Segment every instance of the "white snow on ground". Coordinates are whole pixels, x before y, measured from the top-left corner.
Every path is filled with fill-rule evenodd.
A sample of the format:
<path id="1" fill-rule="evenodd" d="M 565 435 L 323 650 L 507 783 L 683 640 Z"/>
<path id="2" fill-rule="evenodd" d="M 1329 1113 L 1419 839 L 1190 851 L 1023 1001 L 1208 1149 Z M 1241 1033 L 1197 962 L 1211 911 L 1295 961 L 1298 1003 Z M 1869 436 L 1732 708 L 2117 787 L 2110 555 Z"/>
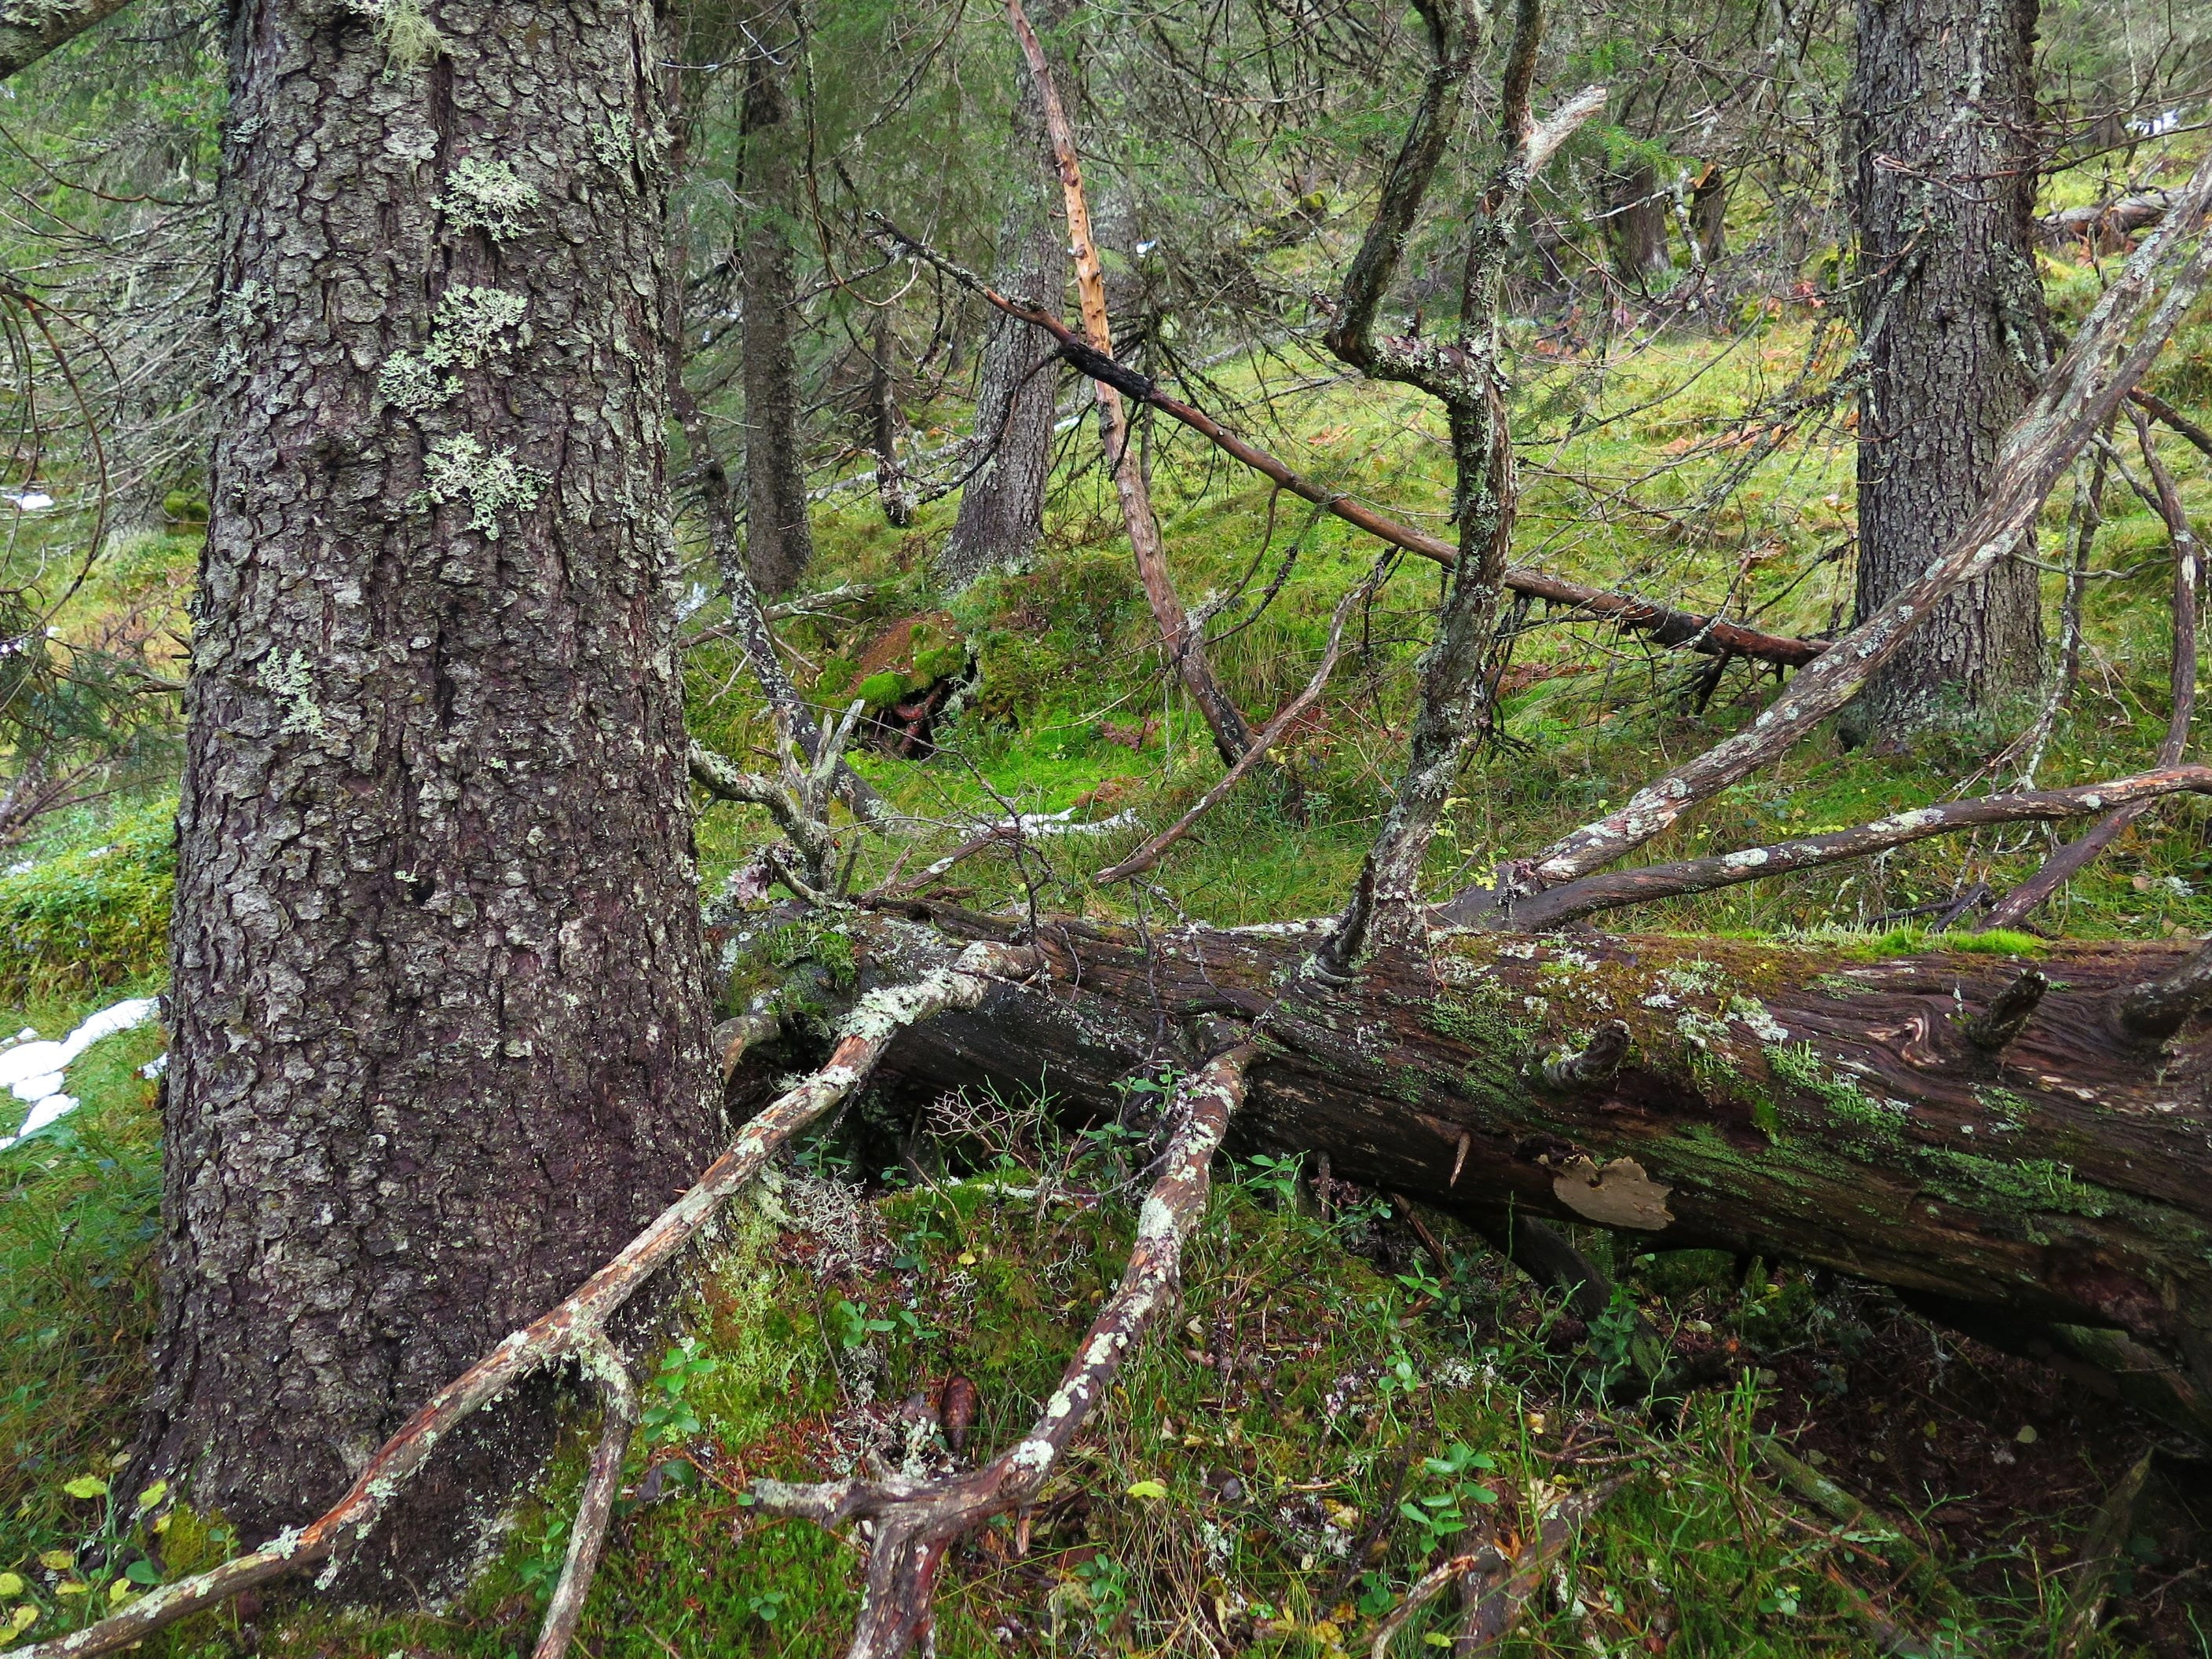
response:
<path id="1" fill-rule="evenodd" d="M 0 1151 L 5 1151 L 77 1108 L 78 1099 L 64 1092 L 66 1068 L 88 1047 L 105 1037 L 137 1027 L 155 1017 L 158 1002 L 153 998 L 130 999 L 92 1014 L 60 1042 L 38 1040 L 36 1030 L 27 1028 L 12 1043 L 0 1049 L 0 1085 L 30 1104 L 30 1110 L 15 1134 L 0 1138 Z"/>

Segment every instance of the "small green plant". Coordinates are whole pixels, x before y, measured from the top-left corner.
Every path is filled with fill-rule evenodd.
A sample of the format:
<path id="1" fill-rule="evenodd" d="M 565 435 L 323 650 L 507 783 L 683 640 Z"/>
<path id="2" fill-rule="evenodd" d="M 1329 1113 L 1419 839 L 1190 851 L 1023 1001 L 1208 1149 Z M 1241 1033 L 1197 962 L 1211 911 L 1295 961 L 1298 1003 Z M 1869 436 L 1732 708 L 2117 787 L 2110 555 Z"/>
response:
<path id="1" fill-rule="evenodd" d="M 874 1335 L 887 1334 L 896 1328 L 895 1321 L 872 1317 L 865 1305 L 842 1297 L 828 1309 L 824 1316 L 824 1329 L 840 1347 L 848 1352 L 860 1347 Z"/>
<path id="2" fill-rule="evenodd" d="M 702 1352 L 696 1338 L 687 1335 L 671 1346 L 648 1384 L 641 1421 L 648 1446 L 687 1441 L 702 1433 L 702 1425 L 690 1392 L 694 1384 L 720 1370 L 720 1361 Z"/>
<path id="3" fill-rule="evenodd" d="M 1455 1441 L 1441 1455 L 1424 1457 L 1421 1465 L 1433 1484 L 1429 1491 L 1401 1501 L 1400 1515 L 1418 1528 L 1419 1550 L 1424 1559 L 1434 1554 L 1441 1544 L 1471 1526 L 1473 1508 L 1497 1503 L 1498 1495 L 1495 1490 L 1472 1477 L 1495 1470 L 1495 1458 Z"/>
<path id="4" fill-rule="evenodd" d="M 1280 1158 L 1264 1153 L 1255 1153 L 1249 1161 L 1252 1173 L 1247 1176 L 1247 1183 L 1255 1192 L 1270 1195 L 1278 1208 L 1289 1208 L 1296 1204 L 1303 1154 Z"/>

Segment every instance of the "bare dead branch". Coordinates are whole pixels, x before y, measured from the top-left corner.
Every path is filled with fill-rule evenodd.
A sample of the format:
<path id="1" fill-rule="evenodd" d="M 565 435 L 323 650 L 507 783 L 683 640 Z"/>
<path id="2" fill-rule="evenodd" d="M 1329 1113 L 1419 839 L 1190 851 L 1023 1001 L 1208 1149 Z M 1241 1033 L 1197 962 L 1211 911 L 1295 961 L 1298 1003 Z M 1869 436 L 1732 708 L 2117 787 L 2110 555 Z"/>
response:
<path id="1" fill-rule="evenodd" d="M 2193 446 L 2209 459 L 2212 459 L 2212 434 L 2186 417 L 2171 404 L 2144 388 L 2137 387 L 2130 392 L 2130 399 Z"/>
<path id="2" fill-rule="evenodd" d="M 2212 767 L 2192 765 L 2157 769 L 2110 781 L 2065 789 L 2016 792 L 1906 810 L 1850 829 L 1723 854 L 1595 875 L 1511 900 L 1510 916 L 1516 929 L 1540 932 L 1601 911 L 1801 872 L 1966 829 L 2029 821 L 2058 822 L 2183 792 L 2212 793 Z M 1487 921 L 1494 895 L 1479 888 L 1461 895 L 1437 910 L 1440 921 Z"/>
<path id="3" fill-rule="evenodd" d="M 1176 823 L 1152 837 L 1122 860 L 1098 873 L 1094 881 L 1102 885 L 1151 869 L 1167 851 L 1272 750 L 1296 720 L 1318 701 L 1339 659 L 1344 629 L 1351 615 L 1374 593 L 1388 570 L 1388 554 L 1372 568 L 1369 576 L 1343 596 L 1333 614 L 1323 657 L 1303 689 L 1275 715 L 1255 738 L 1250 748 Z"/>
<path id="4" fill-rule="evenodd" d="M 563 1566 L 544 1619 L 532 1659 L 562 1659 L 573 1637 L 602 1556 L 615 1499 L 618 1494 L 625 1455 L 641 1417 L 636 1388 L 620 1354 L 602 1337 L 580 1349 L 579 1363 L 602 1397 L 603 1428 L 592 1455 L 572 1528 Z"/>
<path id="5" fill-rule="evenodd" d="M 2030 532 L 2045 498 L 2064 469 L 2141 378 L 2212 275 L 2212 239 L 2203 233 L 2212 199 L 2212 156 L 2207 157 L 2175 198 L 2172 210 L 2131 257 L 2080 329 L 2069 350 L 2046 376 L 2033 401 L 2005 436 L 1985 502 L 1915 582 L 1805 669 L 1749 727 L 1641 788 L 1623 807 L 1569 834 L 1504 879 L 1534 889 L 1571 881 L 1609 865 L 1670 827 L 1686 809 L 1777 758 L 1858 692 L 1869 677 L 1892 657 L 1939 599 L 1990 568 Z"/>
<path id="6" fill-rule="evenodd" d="M 346 1493 L 319 1517 L 216 1568 L 157 1588 L 92 1626 L 24 1649 L 25 1659 L 83 1659 L 125 1648 L 191 1614 L 313 1565 L 330 1563 L 319 1583 L 331 1581 L 347 1551 L 366 1538 L 454 1427 L 530 1375 L 572 1359 L 585 1360 L 605 1340 L 607 1323 L 651 1277 L 688 1246 L 778 1149 L 864 1082 L 898 1032 L 945 1009 L 979 1006 L 994 979 L 1026 977 L 1042 961 L 1033 948 L 978 943 L 953 963 L 903 985 L 867 994 L 848 1017 L 829 1061 L 752 1118 L 720 1159 L 571 1297 L 507 1339 L 426 1403 L 364 1466 Z"/>
<path id="7" fill-rule="evenodd" d="M 1243 1097 L 1245 1069 L 1257 1051 L 1243 1045 L 1214 1058 L 1191 1080 L 1184 1093 L 1185 1114 L 1163 1158 L 1162 1172 L 1141 1208 L 1136 1237 L 1122 1278 L 1085 1336 L 1060 1382 L 1024 1438 L 979 1470 L 941 1480 L 848 1479 L 811 1486 L 761 1480 L 751 1489 L 755 1504 L 763 1513 L 804 1516 L 829 1529 L 858 1520 L 871 1522 L 866 1578 L 848 1659 L 896 1659 L 932 1630 L 931 1597 L 938 1569 L 950 1544 L 989 1517 L 1033 1501 L 1117 1373 L 1126 1356 L 1172 1294 L 1178 1279 L 1183 1243 L 1203 1214 L 1210 1183 L 1210 1162 Z"/>
<path id="8" fill-rule="evenodd" d="M 1232 764 L 1252 746 L 1252 730 L 1218 679 L 1204 646 L 1173 586 L 1139 459 L 1134 450 L 1119 392 L 1110 380 L 1094 380 L 1102 437 L 1140 579 L 1171 666 L 1205 718 L 1224 764 Z M 1040 98 L 1060 184 L 1086 342 L 1099 356 L 1111 358 L 1113 349 L 1103 268 L 1092 232 L 1073 131 L 1046 56 L 1019 0 L 1006 0 L 1009 18 Z"/>
<path id="9" fill-rule="evenodd" d="M 1486 1586 L 1470 1606 L 1454 1649 L 1455 1655 L 1481 1653 L 1509 1633 L 1553 1560 L 1571 1540 L 1578 1527 L 1624 1482 L 1618 1477 L 1595 1486 L 1553 1498 L 1543 1510 L 1534 1533 L 1510 1558 L 1493 1542 L 1448 1559 L 1423 1575 L 1377 1628 L 1370 1650 L 1370 1659 L 1386 1659 L 1390 1643 L 1419 1610 L 1450 1585 L 1480 1576 Z"/>
<path id="10" fill-rule="evenodd" d="M 1559 1498 L 1543 1513 L 1534 1536 L 1524 1542 L 1504 1579 L 1488 1589 L 1468 1612 L 1454 1649 L 1455 1659 L 1483 1653 L 1510 1634 L 1531 1596 L 1542 1583 L 1552 1564 L 1570 1545 L 1581 1524 L 1625 1482 L 1617 1477 Z"/>
<path id="11" fill-rule="evenodd" d="M 1175 420 L 1282 489 L 1387 544 L 1451 568 L 1458 562 L 1459 550 L 1451 543 L 1405 524 L 1300 474 L 1274 455 L 1229 430 L 1201 410 L 1168 393 L 1149 377 L 1091 349 L 1064 321 L 1042 307 L 999 293 L 972 271 L 897 228 L 879 214 L 868 215 L 878 234 L 955 280 L 1000 312 L 1051 334 L 1069 365 Z M 1510 591 L 1650 635 L 1660 643 L 1715 655 L 1739 655 L 1793 668 L 1811 662 L 1827 648 L 1826 642 L 1775 635 L 1715 616 L 1676 610 L 1650 600 L 1595 588 L 1527 567 L 1508 566 L 1501 580 Z"/>
<path id="12" fill-rule="evenodd" d="M 2187 749 L 2197 699 L 2198 623 L 2197 598 L 2200 568 L 2199 548 L 2172 477 L 2158 455 L 2147 415 L 2137 406 L 2128 410 L 2154 484 L 2153 501 L 2168 530 L 2174 556 L 2171 604 L 2173 643 L 2170 675 L 2171 708 L 2168 728 L 2159 752 L 2157 765 L 2170 768 L 2179 764 Z M 2029 878 L 2014 887 L 1992 907 L 1983 925 L 1986 927 L 2014 927 L 2102 853 L 2147 809 L 2148 802 L 2118 808 L 2079 838 L 2059 849 Z"/>

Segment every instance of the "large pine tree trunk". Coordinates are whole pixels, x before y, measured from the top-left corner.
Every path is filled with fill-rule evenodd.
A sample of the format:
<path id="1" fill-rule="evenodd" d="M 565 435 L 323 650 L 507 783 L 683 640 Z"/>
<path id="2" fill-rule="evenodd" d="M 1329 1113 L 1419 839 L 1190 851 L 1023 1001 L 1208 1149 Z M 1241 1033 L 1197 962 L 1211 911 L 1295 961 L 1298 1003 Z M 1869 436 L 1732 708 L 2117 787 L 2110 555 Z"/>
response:
<path id="1" fill-rule="evenodd" d="M 499 1338 L 574 1287 L 697 1170 L 716 1142 L 678 669 L 664 449 L 662 42 L 645 0 L 556 9 L 511 0 L 438 0 L 426 9 L 441 40 L 425 63 L 391 63 L 367 15 L 301 0 L 243 0 L 234 8 L 211 521 L 200 575 L 180 814 L 166 1140 L 164 1305 L 140 1471 L 179 1475 L 190 1498 L 254 1538 L 322 1510 L 410 1410 Z M 466 1542 L 453 1508 L 473 1485 L 495 1502 L 516 1448 L 482 1447 L 457 1459 L 392 1545 L 412 1573 Z"/>
<path id="2" fill-rule="evenodd" d="M 1848 188 L 1859 242 L 1860 326 L 1868 362 L 1859 411 L 1857 607 L 1862 620 L 1914 580 L 1984 498 L 2001 436 L 2027 404 L 2041 352 L 2041 298 L 2033 263 L 2032 212 L 2038 176 L 2033 120 L 2034 0 L 1861 0 L 1846 161 Z M 1949 708 L 1980 711 L 2034 684 L 2042 668 L 2038 574 L 2029 563 L 2010 559 L 1945 600 L 1865 693 L 1853 724 L 1864 733 L 1904 732 Z"/>
<path id="3" fill-rule="evenodd" d="M 768 6 L 754 16 L 740 122 L 744 140 L 743 191 L 749 215 L 741 255 L 743 302 L 742 342 L 748 526 L 746 565 L 757 589 L 772 595 L 790 590 L 812 566 L 813 552 L 806 498 L 802 440 L 802 402 L 793 334 L 798 314 L 792 235 L 799 205 L 787 70 L 776 54 L 791 51 L 793 23 L 785 6 Z"/>
<path id="4" fill-rule="evenodd" d="M 1053 919 L 1036 935 L 1052 968 L 1048 987 L 1000 989 L 975 1013 L 945 1013 L 903 1036 L 886 1063 L 921 1089 L 1048 1085 L 1062 1103 L 1115 1111 L 1115 1081 L 1151 1059 L 1193 1062 L 1251 1027 L 1265 1056 L 1251 1068 L 1241 1134 L 1273 1147 L 1328 1152 L 1336 1176 L 1458 1210 L 1493 1227 L 1508 1210 L 1624 1227 L 1656 1249 L 1704 1245 L 1809 1259 L 2028 1331 L 2050 1325 L 2118 1328 L 2182 1359 L 2212 1394 L 2212 1019 L 2197 1018 L 2163 1045 L 2132 1036 L 2115 1020 L 2117 994 L 2179 963 L 2179 946 L 2059 945 L 2038 962 L 2052 987 L 2013 1042 L 1991 1053 L 1968 1028 L 2026 965 L 1992 956 L 1941 953 L 1869 960 L 1818 947 L 1645 936 L 1438 934 L 1426 959 L 1394 950 L 1342 988 L 1300 972 L 1322 930 L 1180 928 L 1152 942 L 1122 929 Z M 879 972 L 899 978 L 953 937 L 997 936 L 1014 923 L 938 911 L 932 928 L 879 918 L 854 929 Z M 1625 1051 L 1578 1075 L 1563 1062 L 1615 1020 L 1627 1027 Z"/>

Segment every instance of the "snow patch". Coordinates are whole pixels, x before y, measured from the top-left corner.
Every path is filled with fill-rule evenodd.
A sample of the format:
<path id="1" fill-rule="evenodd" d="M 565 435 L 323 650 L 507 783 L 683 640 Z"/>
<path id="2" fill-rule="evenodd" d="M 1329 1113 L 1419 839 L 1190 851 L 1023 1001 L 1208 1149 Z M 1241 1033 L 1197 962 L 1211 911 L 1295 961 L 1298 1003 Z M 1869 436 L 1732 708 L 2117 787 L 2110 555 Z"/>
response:
<path id="1" fill-rule="evenodd" d="M 94 1043 L 107 1036 L 138 1027 L 155 1017 L 158 1001 L 151 998 L 129 999 L 92 1014 L 60 1042 L 38 1041 L 36 1030 L 27 1028 L 10 1046 L 0 1050 L 0 1084 L 32 1108 L 15 1135 L 0 1137 L 0 1151 L 8 1150 L 75 1109 L 80 1101 L 63 1091 L 67 1067 Z"/>

